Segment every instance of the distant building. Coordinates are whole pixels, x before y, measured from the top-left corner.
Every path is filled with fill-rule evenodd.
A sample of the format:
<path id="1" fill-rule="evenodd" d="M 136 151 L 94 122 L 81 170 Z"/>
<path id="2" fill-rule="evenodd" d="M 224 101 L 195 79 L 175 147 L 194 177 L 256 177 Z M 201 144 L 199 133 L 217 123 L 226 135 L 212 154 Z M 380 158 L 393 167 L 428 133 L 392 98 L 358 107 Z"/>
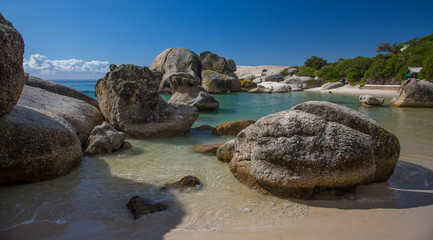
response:
<path id="1" fill-rule="evenodd" d="M 405 75 L 405 80 L 407 79 L 414 78 L 418 78 L 418 75 L 422 68 L 423 67 L 408 67 L 408 69 L 409 73 Z"/>

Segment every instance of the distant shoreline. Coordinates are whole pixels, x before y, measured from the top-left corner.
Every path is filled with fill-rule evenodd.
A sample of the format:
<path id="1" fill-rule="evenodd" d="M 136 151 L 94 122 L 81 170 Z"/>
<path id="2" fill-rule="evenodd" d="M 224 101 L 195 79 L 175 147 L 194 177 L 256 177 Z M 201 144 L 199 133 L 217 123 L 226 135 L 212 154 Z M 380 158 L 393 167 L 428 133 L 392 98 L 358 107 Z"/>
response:
<path id="1" fill-rule="evenodd" d="M 320 88 L 316 88 L 306 89 L 303 91 L 318 92 L 327 93 L 330 91 L 334 94 L 341 94 L 360 95 L 371 95 L 375 97 L 398 97 L 399 95 L 399 91 L 395 90 L 386 90 L 380 89 L 382 90 L 370 89 L 362 89 L 356 88 L 349 86 L 343 86 L 345 87 L 335 88 L 337 89 L 324 90 Z"/>

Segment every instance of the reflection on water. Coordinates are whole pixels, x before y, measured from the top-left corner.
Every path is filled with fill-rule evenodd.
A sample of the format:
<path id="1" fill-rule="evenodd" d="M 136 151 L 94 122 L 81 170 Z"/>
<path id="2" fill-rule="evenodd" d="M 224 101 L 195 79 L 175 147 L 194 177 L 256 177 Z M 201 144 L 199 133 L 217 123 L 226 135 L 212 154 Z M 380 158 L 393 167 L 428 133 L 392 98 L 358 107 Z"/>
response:
<path id="1" fill-rule="evenodd" d="M 263 116 L 276 112 L 289 109 L 299 103 L 309 100 L 326 100 L 342 104 L 364 113 L 398 136 L 402 147 L 399 166 L 389 182 L 358 187 L 356 202 L 298 202 L 259 194 L 243 186 L 231 174 L 226 163 L 219 162 L 215 157 L 192 152 L 187 149 L 195 144 L 208 144 L 228 141 L 234 137 L 215 137 L 208 132 L 193 131 L 185 137 L 164 138 L 144 140 L 130 140 L 134 149 L 97 157 L 85 157 L 81 165 L 68 175 L 51 181 L 0 188 L 0 239 L 20 238 L 47 239 L 75 239 L 79 238 L 112 239 L 141 239 L 145 236 L 149 236 L 153 239 L 161 239 L 163 235 L 169 231 L 189 231 L 227 229 L 255 229 L 297 221 L 307 216 L 307 205 L 345 209 L 350 208 L 376 208 L 410 208 L 432 204 L 433 166 L 433 109 L 396 108 L 387 106 L 380 108 L 366 108 L 359 105 L 357 96 L 332 95 L 310 92 L 295 92 L 284 94 L 248 94 L 238 93 L 214 96 L 221 103 L 218 112 L 201 113 L 194 126 L 207 125 L 215 126 L 224 121 L 242 119 L 258 119 Z M 168 201 L 170 205 L 168 211 L 151 214 L 134 221 L 126 208 L 127 199 L 135 195 Z M 163 184 L 176 181 L 187 175 L 197 176 L 203 183 L 202 189 L 187 191 L 159 191 Z"/>

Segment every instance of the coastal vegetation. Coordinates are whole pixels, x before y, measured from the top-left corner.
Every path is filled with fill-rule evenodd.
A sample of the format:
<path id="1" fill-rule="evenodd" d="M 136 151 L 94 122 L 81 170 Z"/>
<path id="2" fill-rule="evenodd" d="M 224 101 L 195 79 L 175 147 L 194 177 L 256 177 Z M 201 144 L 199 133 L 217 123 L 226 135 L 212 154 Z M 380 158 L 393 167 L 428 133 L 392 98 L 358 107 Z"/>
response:
<path id="1" fill-rule="evenodd" d="M 359 56 L 360 57 L 344 59 L 340 58 L 337 62 L 329 63 L 320 57 L 314 56 L 306 60 L 303 66 L 299 67 L 298 76 L 318 76 L 322 79 L 322 83 L 329 82 L 334 82 L 345 77 L 351 84 L 363 83 L 365 82 L 386 84 L 399 83 L 404 80 L 408 71 L 408 67 L 423 67 L 419 76 L 428 80 L 433 79 L 433 34 L 429 35 L 421 38 L 415 38 L 403 43 L 399 42 L 397 43 L 381 42 L 378 46 L 376 50 L 379 54 L 371 58 Z"/>

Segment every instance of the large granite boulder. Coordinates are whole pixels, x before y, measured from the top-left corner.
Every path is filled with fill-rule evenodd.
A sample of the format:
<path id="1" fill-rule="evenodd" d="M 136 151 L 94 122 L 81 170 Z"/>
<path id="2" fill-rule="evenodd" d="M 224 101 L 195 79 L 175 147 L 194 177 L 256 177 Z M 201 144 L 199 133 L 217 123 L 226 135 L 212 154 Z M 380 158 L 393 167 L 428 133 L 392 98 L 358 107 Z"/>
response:
<path id="1" fill-rule="evenodd" d="M 249 120 L 244 119 L 240 120 L 230 121 L 224 122 L 218 125 L 212 130 L 212 134 L 215 135 L 233 135 L 235 136 L 244 129 L 250 125 L 255 123 L 255 121 L 253 120 Z"/>
<path id="2" fill-rule="evenodd" d="M 223 73 L 221 73 L 211 70 L 206 69 L 202 71 L 202 86 L 207 92 L 212 93 L 236 92 L 240 92 L 240 82 L 238 78 L 233 74 L 228 75 Z"/>
<path id="3" fill-rule="evenodd" d="M 173 89 L 173 93 L 168 103 L 172 105 L 177 107 L 184 106 L 192 106 L 196 107 L 200 111 L 211 111 L 216 109 L 219 107 L 219 103 L 211 94 L 207 93 L 205 89 L 198 85 L 195 81 L 189 74 L 182 73 L 180 74 L 173 74 L 170 78 L 170 83 Z"/>
<path id="4" fill-rule="evenodd" d="M 62 95 L 56 94 L 40 88 L 25 85 L 20 99 L 18 104 L 30 108 L 42 110 L 56 114 L 68 121 L 75 131 L 83 146 L 85 145 L 88 138 L 94 127 L 102 123 L 104 119 L 98 108 L 86 102 L 77 99 Z"/>
<path id="5" fill-rule="evenodd" d="M 188 49 L 180 48 L 168 48 L 156 57 L 153 62 L 150 69 L 159 71 L 163 74 L 162 79 L 159 86 L 159 91 L 162 93 L 171 93 L 171 87 L 169 81 L 172 74 L 187 73 L 193 77 L 197 84 L 201 84 L 201 75 L 202 65 L 199 56 L 192 51 Z"/>
<path id="6" fill-rule="evenodd" d="M 125 140 L 125 133 L 118 131 L 106 122 L 103 122 L 102 124 L 95 127 L 92 131 L 87 141 L 85 153 L 90 154 L 110 154 L 115 151 L 122 149 L 127 149 L 131 147 L 131 144 Z"/>
<path id="7" fill-rule="evenodd" d="M 141 138 L 182 135 L 188 132 L 191 126 L 198 117 L 198 110 L 194 107 L 187 106 L 177 108 L 165 102 L 161 97 L 158 92 L 159 85 L 162 75 L 159 71 L 152 71 L 146 67 L 141 67 L 133 65 L 123 65 L 117 66 L 112 64 L 106 76 L 98 81 L 95 87 L 95 94 L 98 98 L 101 111 L 107 121 L 118 130 L 126 133 L 132 137 Z"/>
<path id="8" fill-rule="evenodd" d="M 26 83 L 26 85 L 43 89 L 47 91 L 61 95 L 66 96 L 80 100 L 99 108 L 99 106 L 98 101 L 91 97 L 79 91 L 61 84 L 43 79 L 37 77 L 31 76 L 30 76 Z"/>
<path id="9" fill-rule="evenodd" d="M 341 87 L 345 86 L 343 85 L 345 84 L 339 81 L 336 82 L 328 82 L 322 85 L 321 88 L 321 89 L 326 90 L 333 89 Z"/>
<path id="10" fill-rule="evenodd" d="M 302 76 L 292 75 L 294 76 L 287 77 L 283 82 L 290 85 L 292 89 L 299 89 L 297 88 L 304 89 L 308 89 L 318 87 L 320 86 L 320 81 L 315 79 L 311 77 L 306 76 Z"/>
<path id="11" fill-rule="evenodd" d="M 291 88 L 289 84 L 282 83 L 276 82 L 263 82 L 258 84 L 258 87 L 269 89 L 273 90 L 272 91 L 272 93 L 286 93 L 291 90 Z"/>
<path id="12" fill-rule="evenodd" d="M 230 162 L 233 157 L 234 151 L 235 153 L 236 139 L 234 139 L 227 142 L 218 148 L 216 152 L 216 156 L 219 161 L 226 162 Z"/>
<path id="13" fill-rule="evenodd" d="M 202 86 L 207 92 L 212 93 L 235 92 L 240 92 L 240 83 L 238 78 L 234 72 L 236 71 L 236 66 L 235 62 L 231 59 L 227 59 L 211 52 L 206 51 L 200 54 L 200 58 L 202 65 L 203 69 L 201 77 L 202 77 Z"/>
<path id="14" fill-rule="evenodd" d="M 280 73 L 274 73 L 276 74 L 272 74 L 265 77 L 264 82 L 280 82 L 284 81 L 284 76 Z"/>
<path id="15" fill-rule="evenodd" d="M 367 106 L 382 106 L 384 102 L 384 99 L 382 98 L 377 98 L 373 96 L 369 95 L 360 95 L 359 97 L 359 101 L 362 105 Z"/>
<path id="16" fill-rule="evenodd" d="M 402 82 L 401 86 L 400 95 L 399 97 L 392 100 L 391 103 L 393 106 L 402 107 L 433 107 L 433 83 L 429 82 L 430 81 L 422 80 L 410 79 Z"/>
<path id="17" fill-rule="evenodd" d="M 24 75 L 23 64 L 24 42 L 22 37 L 18 31 L 13 26 L 10 22 L 5 19 L 0 12 L 0 41 L 1 45 L 0 52 L 0 116 L 10 111 L 17 103 L 21 94 L 23 86 L 26 80 Z"/>
<path id="18" fill-rule="evenodd" d="M 352 188 L 360 184 L 385 181 L 392 175 L 399 156 L 400 146 L 397 137 L 378 125 L 375 121 L 356 111 L 340 105 L 328 102 L 318 102 L 312 101 L 300 104 L 287 111 L 278 112 L 259 119 L 255 124 L 251 125 L 238 134 L 235 147 L 235 153 L 229 164 L 231 171 L 238 180 L 250 187 L 276 195 L 304 198 L 311 198 L 314 192 L 330 188 Z"/>
<path id="19" fill-rule="evenodd" d="M 57 116 L 41 110 L 40 111 L 17 105 L 10 112 L 0 117 L 0 159 L 0 185 L 5 184 L 25 182 L 32 182 L 49 179 L 67 174 L 72 168 L 79 164 L 82 158 L 82 150 L 80 142 L 77 136 L 67 121 Z"/>

